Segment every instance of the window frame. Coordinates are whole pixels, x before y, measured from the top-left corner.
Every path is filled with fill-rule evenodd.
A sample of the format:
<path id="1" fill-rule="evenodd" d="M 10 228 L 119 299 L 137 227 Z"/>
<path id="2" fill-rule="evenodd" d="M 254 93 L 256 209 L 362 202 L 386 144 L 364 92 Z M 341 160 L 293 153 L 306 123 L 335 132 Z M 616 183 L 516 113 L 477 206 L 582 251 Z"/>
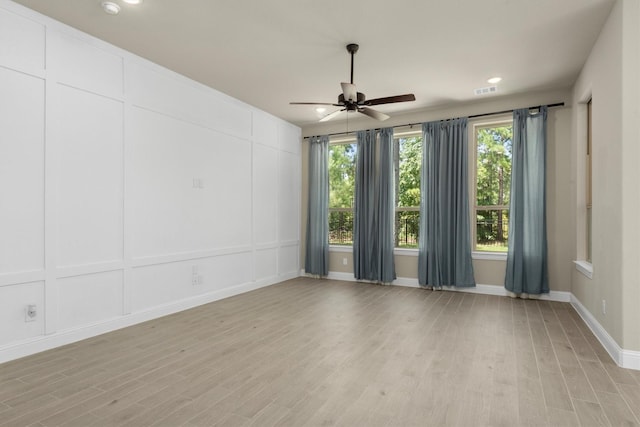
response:
<path id="1" fill-rule="evenodd" d="M 409 130 L 411 131 L 394 132 L 394 172 L 397 170 L 398 175 L 395 176 L 395 193 L 396 200 L 394 208 L 394 218 L 398 212 L 420 212 L 420 206 L 404 207 L 397 206 L 399 198 L 399 183 L 398 179 L 399 175 L 399 139 L 405 138 L 416 137 L 422 138 L 422 130 Z M 329 146 L 340 145 L 356 144 L 356 139 L 353 135 L 344 137 L 330 138 Z M 413 248 L 396 246 L 394 241 L 394 252 L 409 255 L 417 255 L 418 248 Z M 332 243 L 330 238 L 329 243 L 330 249 L 338 252 L 342 251 L 346 248 L 352 248 L 352 245 Z M 355 207 L 345 208 L 333 208 L 328 206 L 328 216 L 333 212 L 349 212 L 355 214 Z M 394 220 L 394 237 L 396 232 L 396 221 Z M 416 235 L 416 244 L 418 237 Z"/>
<path id="2" fill-rule="evenodd" d="M 342 145 L 356 145 L 357 141 L 355 136 L 348 136 L 344 137 L 331 137 L 329 143 L 329 150 L 331 150 L 331 146 Z M 332 212 L 349 212 L 352 214 L 352 218 L 355 214 L 355 207 L 353 202 L 352 206 L 347 208 L 343 207 L 335 208 L 328 206 L 328 215 L 327 220 L 329 220 Z M 353 247 L 353 244 L 349 245 L 347 244 L 331 243 L 331 239 L 329 234 L 329 245 L 330 249 L 334 249 L 347 248 L 349 249 Z M 331 184 L 329 181 L 329 194 L 331 194 Z M 351 200 L 354 202 L 355 192 Z M 331 229 L 329 228 L 327 233 L 331 233 Z M 357 146 L 356 148 L 356 157 L 357 155 Z M 356 166 L 354 163 L 354 169 Z"/>
<path id="3" fill-rule="evenodd" d="M 477 134 L 479 129 L 506 126 L 511 126 L 513 129 L 513 118 L 512 114 L 506 114 L 493 116 L 489 118 L 481 118 L 470 121 L 469 132 L 469 139 L 472 143 L 469 152 L 469 161 L 472 166 L 469 176 L 470 182 L 469 188 L 470 210 L 470 233 L 472 253 L 474 259 L 500 260 L 506 260 L 507 256 L 507 251 L 494 251 L 478 250 L 477 245 L 477 213 L 478 209 L 477 188 L 477 177 L 478 169 L 477 165 L 478 153 L 478 145 Z M 481 210 L 510 210 L 509 204 L 503 205 L 480 206 Z M 509 201 L 511 197 L 511 187 L 510 194 Z"/>
<path id="4" fill-rule="evenodd" d="M 590 98 L 587 103 L 587 135 L 586 158 L 586 167 L 585 180 L 586 192 L 585 215 L 586 220 L 585 229 L 585 261 L 592 264 L 592 180 L 592 98 Z"/>
<path id="5" fill-rule="evenodd" d="M 399 189 L 400 145 L 399 140 L 402 139 L 417 137 L 421 139 L 421 148 L 423 141 L 422 142 L 423 135 L 421 130 L 416 130 L 412 129 L 406 131 L 394 132 L 394 160 L 395 196 L 394 217 L 394 251 L 417 251 L 418 249 L 419 227 L 416 237 L 416 248 L 396 246 L 395 242 L 398 241 L 397 234 L 397 221 L 396 219 L 399 212 L 418 212 L 418 228 L 420 224 L 419 211 L 420 213 L 420 205 L 407 207 L 399 207 Z M 420 164 L 422 168 L 422 156 L 423 150 L 421 149 L 420 156 Z M 420 179 L 422 177 L 420 171 Z"/>

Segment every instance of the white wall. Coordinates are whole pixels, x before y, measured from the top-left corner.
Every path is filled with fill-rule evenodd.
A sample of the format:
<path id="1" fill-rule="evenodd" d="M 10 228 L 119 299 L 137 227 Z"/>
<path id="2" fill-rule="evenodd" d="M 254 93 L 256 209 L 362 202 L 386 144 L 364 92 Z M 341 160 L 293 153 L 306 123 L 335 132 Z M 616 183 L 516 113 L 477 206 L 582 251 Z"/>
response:
<path id="1" fill-rule="evenodd" d="M 300 228 L 300 129 L 220 93 L 8 1 L 0 0 L 0 362 L 297 276 L 299 272 Z M 25 306 L 35 303 L 38 313 L 33 322 L 25 322 Z"/>

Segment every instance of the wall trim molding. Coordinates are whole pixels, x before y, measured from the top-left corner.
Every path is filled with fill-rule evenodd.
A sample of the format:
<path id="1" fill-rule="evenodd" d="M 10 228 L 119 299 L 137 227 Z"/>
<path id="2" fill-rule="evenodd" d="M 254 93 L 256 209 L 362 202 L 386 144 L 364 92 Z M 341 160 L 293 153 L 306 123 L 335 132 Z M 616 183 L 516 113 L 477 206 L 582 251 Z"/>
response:
<path id="1" fill-rule="evenodd" d="M 242 284 L 204 294 L 191 297 L 158 306 L 142 311 L 124 315 L 113 319 L 58 332 L 48 335 L 44 335 L 13 343 L 0 347 L 0 363 L 6 362 L 79 341 L 151 320 L 193 308 L 216 301 L 278 283 L 286 278 L 298 277 L 296 273 L 282 274 L 269 280 L 261 280 Z"/>

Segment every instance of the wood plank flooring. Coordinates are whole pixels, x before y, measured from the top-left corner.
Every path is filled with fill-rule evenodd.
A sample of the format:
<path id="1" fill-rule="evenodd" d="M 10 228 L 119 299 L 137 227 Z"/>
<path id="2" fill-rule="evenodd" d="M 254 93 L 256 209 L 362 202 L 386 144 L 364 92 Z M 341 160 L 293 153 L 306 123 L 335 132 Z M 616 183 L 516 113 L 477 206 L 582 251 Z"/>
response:
<path id="1" fill-rule="evenodd" d="M 0 426 L 401 426 L 640 425 L 640 372 L 618 368 L 569 304 L 461 293 L 300 278 L 0 365 Z"/>

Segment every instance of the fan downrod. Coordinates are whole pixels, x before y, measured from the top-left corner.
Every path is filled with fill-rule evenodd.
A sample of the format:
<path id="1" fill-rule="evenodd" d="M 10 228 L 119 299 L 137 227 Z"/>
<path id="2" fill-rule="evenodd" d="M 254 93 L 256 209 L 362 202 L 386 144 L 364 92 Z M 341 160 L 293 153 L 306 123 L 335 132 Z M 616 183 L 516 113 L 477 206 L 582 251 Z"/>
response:
<path id="1" fill-rule="evenodd" d="M 351 68 L 350 79 L 350 83 L 353 84 L 354 64 L 354 54 L 358 51 L 359 47 L 359 45 L 354 43 L 349 43 L 346 47 L 351 56 Z"/>

